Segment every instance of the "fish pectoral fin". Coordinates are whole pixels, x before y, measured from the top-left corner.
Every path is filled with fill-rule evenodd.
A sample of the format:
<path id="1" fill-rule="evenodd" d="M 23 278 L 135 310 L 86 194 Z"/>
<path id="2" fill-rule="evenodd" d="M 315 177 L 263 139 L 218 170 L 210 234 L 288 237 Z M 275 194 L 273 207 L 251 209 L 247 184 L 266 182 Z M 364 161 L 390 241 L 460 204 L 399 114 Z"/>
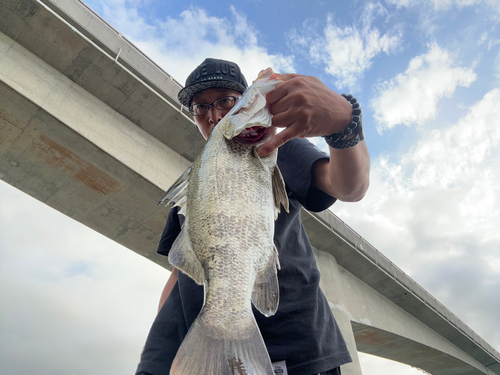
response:
<path id="1" fill-rule="evenodd" d="M 192 166 L 190 166 L 187 170 L 183 172 L 181 176 L 172 184 L 166 192 L 163 198 L 159 201 L 157 205 L 164 203 L 167 205 L 171 202 L 175 202 L 177 207 L 178 205 L 181 211 L 185 212 L 186 199 L 182 199 L 186 197 L 189 178 Z"/>
<path id="2" fill-rule="evenodd" d="M 192 247 L 192 246 L 188 231 L 188 219 L 187 217 L 180 233 L 174 242 L 168 256 L 168 259 L 171 265 L 190 277 L 199 285 L 204 285 L 205 279 L 205 274 L 202 266 Z"/>
<path id="3" fill-rule="evenodd" d="M 237 335 L 228 330 L 227 336 L 219 326 L 220 333 L 214 334 L 215 329 L 204 324 L 209 318 L 204 317 L 204 308 L 200 314 L 193 323 L 187 335 L 179 348 L 171 366 L 170 375 L 196 375 L 203 374 L 226 375 L 274 375 L 274 373 L 269 355 L 253 314 L 249 313 L 249 319 L 243 323 Z"/>
<path id="4" fill-rule="evenodd" d="M 278 213 L 280 213 L 280 203 L 288 214 L 289 210 L 289 202 L 284 180 L 278 166 L 276 165 L 273 172 L 272 177 L 272 184 L 274 201 L 275 207 Z"/>
<path id="5" fill-rule="evenodd" d="M 274 245 L 273 256 L 263 271 L 257 275 L 252 292 L 252 302 L 256 309 L 267 317 L 274 315 L 276 313 L 279 303 L 279 287 L 277 275 L 277 271 L 280 267 L 276 247 Z"/>

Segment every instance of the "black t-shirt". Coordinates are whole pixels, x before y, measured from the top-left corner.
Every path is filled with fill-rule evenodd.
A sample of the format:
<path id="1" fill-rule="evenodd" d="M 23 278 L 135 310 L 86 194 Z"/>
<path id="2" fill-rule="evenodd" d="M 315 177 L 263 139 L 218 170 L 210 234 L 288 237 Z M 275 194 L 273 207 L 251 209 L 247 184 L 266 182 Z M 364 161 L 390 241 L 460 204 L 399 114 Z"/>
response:
<path id="1" fill-rule="evenodd" d="M 278 165 L 285 181 L 290 205 L 289 214 L 282 210 L 275 224 L 275 233 L 274 240 L 278 251 L 281 268 L 278 272 L 280 295 L 279 306 L 276 315 L 266 318 L 254 308 L 254 313 L 272 362 L 285 361 L 290 375 L 302 375 L 313 374 L 329 370 L 351 361 L 346 345 L 330 310 L 326 299 L 319 287 L 320 276 L 311 247 L 300 218 L 300 213 L 303 206 L 311 211 L 322 211 L 335 202 L 334 198 L 311 186 L 311 172 L 314 161 L 328 157 L 305 139 L 293 139 L 281 147 L 278 154 Z M 195 284 L 193 280 L 179 271 L 177 282 L 154 322 L 145 345 L 137 371 L 159 375 L 168 374 L 172 362 L 181 343 L 202 307 L 204 298 L 203 287 Z M 184 218 L 177 215 L 177 207 L 170 211 L 168 219 L 157 250 L 161 255 L 167 255 L 181 228 Z"/>

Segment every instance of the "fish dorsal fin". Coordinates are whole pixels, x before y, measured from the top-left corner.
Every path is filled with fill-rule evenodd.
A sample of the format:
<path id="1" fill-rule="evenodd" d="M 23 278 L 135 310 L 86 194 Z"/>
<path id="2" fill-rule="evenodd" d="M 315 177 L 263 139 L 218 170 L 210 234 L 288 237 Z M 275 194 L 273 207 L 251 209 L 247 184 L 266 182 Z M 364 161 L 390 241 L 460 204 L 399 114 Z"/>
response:
<path id="1" fill-rule="evenodd" d="M 281 210 L 280 204 L 284 206 L 283 207 L 288 214 L 289 210 L 289 202 L 288 197 L 286 192 L 285 183 L 283 179 L 282 175 L 279 169 L 278 165 L 275 165 L 272 176 L 272 181 L 273 195 L 276 212 L 280 214 Z"/>
<path id="2" fill-rule="evenodd" d="M 171 265 L 175 267 L 190 277 L 199 285 L 204 285 L 205 279 L 205 274 L 202 266 L 193 249 L 189 235 L 189 226 L 188 222 L 189 218 L 186 217 L 180 233 L 174 242 L 168 256 L 168 259 Z"/>
<path id="3" fill-rule="evenodd" d="M 280 269 L 277 248 L 273 245 L 274 249 L 272 253 L 273 255 L 263 271 L 258 274 L 255 281 L 252 293 L 252 302 L 256 309 L 267 317 L 274 315 L 276 313 L 279 303 L 279 287 L 277 275 L 277 269 Z"/>
<path id="4" fill-rule="evenodd" d="M 167 205 L 172 202 L 181 209 L 180 210 L 179 214 L 186 211 L 186 198 L 188 190 L 189 178 L 192 166 L 190 166 L 169 188 L 166 192 L 164 196 L 158 203 L 158 205 L 164 203 Z"/>

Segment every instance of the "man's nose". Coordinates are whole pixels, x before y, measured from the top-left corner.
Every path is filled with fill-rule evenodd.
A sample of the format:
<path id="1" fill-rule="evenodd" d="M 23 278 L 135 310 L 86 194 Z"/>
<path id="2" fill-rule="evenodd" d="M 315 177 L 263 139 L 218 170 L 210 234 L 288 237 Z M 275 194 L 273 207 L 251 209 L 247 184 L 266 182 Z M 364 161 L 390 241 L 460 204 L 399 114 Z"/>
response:
<path id="1" fill-rule="evenodd" d="M 209 121 L 212 123 L 217 124 L 222 120 L 223 116 L 222 112 L 216 108 L 212 105 L 210 108 L 209 113 Z"/>

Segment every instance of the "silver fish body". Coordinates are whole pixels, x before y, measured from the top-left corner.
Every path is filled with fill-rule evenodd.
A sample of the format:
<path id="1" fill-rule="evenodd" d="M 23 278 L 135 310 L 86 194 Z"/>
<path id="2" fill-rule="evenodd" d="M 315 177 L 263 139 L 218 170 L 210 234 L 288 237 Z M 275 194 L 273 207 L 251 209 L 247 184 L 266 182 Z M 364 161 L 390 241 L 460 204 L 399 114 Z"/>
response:
<path id="1" fill-rule="evenodd" d="M 281 203 L 288 211 L 288 203 L 282 178 L 276 163 L 277 152 L 261 159 L 257 156 L 255 145 L 246 143 L 242 138 L 232 138 L 235 134 L 230 116 L 226 116 L 214 129 L 203 152 L 186 173 L 169 189 L 164 200 L 176 202 L 185 218 L 183 227 L 169 254 L 169 260 L 172 265 L 188 275 L 199 285 L 205 285 L 205 303 L 178 351 L 171 368 L 170 375 L 272 375 L 273 371 L 268 353 L 252 312 L 251 303 L 267 317 L 276 313 L 279 301 L 279 291 L 277 275 L 279 264 L 277 251 L 273 243 L 274 225 Z"/>

